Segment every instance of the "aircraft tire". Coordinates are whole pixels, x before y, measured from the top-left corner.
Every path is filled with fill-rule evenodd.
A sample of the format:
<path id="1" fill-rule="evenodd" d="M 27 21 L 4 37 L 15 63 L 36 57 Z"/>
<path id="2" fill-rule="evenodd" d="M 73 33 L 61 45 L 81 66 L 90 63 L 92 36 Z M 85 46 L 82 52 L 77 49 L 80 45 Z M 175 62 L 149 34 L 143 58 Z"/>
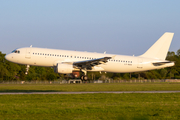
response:
<path id="1" fill-rule="evenodd" d="M 86 75 L 82 78 L 86 81 L 88 80 L 88 77 Z"/>
<path id="2" fill-rule="evenodd" d="M 88 79 L 89 78 L 85 75 L 81 76 L 81 78 L 82 81 L 87 81 Z"/>

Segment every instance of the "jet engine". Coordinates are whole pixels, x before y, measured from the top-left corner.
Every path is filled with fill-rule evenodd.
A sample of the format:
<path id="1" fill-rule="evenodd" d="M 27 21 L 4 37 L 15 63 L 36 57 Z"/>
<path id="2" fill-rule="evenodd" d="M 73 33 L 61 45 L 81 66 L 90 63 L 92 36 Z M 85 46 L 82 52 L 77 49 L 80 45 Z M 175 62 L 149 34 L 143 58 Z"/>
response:
<path id="1" fill-rule="evenodd" d="M 71 64 L 61 63 L 57 63 L 57 66 L 54 67 L 54 71 L 57 73 L 67 74 L 72 73 L 73 69 L 73 65 Z"/>

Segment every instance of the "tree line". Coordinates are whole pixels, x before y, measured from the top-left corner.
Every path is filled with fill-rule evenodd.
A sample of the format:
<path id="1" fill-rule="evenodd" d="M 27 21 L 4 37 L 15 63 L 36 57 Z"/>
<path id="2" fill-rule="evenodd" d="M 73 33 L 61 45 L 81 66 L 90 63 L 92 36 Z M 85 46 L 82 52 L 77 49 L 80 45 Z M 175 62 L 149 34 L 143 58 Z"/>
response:
<path id="1" fill-rule="evenodd" d="M 6 60 L 5 57 L 6 54 L 3 54 L 1 51 L 0 53 L 0 81 L 7 81 L 11 80 L 18 81 L 24 80 L 22 81 L 41 80 L 50 80 L 48 81 L 55 80 L 59 80 L 68 79 L 72 76 L 68 75 L 60 74 L 54 72 L 54 68 L 48 67 L 44 67 L 30 66 L 27 76 L 25 73 L 26 71 L 26 66 L 13 63 Z M 134 79 L 180 79 L 180 49 L 176 52 L 177 53 L 168 51 L 167 58 L 165 59 L 176 62 L 175 63 L 175 66 L 168 68 L 161 69 L 142 72 L 128 73 L 109 73 L 101 72 L 103 73 L 97 72 L 88 72 L 88 78 L 91 80 L 95 80 L 99 79 L 103 80 L 110 79 L 118 80 L 122 80 L 127 79 L 125 80 Z"/>

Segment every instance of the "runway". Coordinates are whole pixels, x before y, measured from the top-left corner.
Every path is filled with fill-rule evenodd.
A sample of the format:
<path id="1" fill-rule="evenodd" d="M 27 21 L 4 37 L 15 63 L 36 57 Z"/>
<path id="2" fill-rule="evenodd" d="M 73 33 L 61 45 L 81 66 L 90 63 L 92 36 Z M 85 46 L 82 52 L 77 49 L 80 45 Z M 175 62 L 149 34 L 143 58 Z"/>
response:
<path id="1" fill-rule="evenodd" d="M 108 94 L 109 93 L 119 94 L 128 93 L 180 93 L 180 91 L 99 91 L 95 92 L 4 92 L 0 93 L 0 95 L 14 95 L 29 94 L 93 94 L 104 93 Z"/>

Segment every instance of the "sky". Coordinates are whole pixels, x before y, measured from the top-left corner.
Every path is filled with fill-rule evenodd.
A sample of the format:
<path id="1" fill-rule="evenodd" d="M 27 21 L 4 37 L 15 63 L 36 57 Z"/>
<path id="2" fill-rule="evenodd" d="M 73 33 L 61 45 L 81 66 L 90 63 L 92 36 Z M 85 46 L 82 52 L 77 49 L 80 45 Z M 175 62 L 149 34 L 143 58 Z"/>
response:
<path id="1" fill-rule="evenodd" d="M 180 0 L 0 0 L 0 51 L 6 54 L 17 48 L 24 47 L 30 47 L 28 46 L 47 48 L 71 50 L 103 53 L 105 52 L 111 54 L 133 55 L 137 56 L 142 54 L 147 50 L 166 32 L 171 32 L 175 33 L 172 43 L 169 50 L 176 52 L 180 47 Z"/>

